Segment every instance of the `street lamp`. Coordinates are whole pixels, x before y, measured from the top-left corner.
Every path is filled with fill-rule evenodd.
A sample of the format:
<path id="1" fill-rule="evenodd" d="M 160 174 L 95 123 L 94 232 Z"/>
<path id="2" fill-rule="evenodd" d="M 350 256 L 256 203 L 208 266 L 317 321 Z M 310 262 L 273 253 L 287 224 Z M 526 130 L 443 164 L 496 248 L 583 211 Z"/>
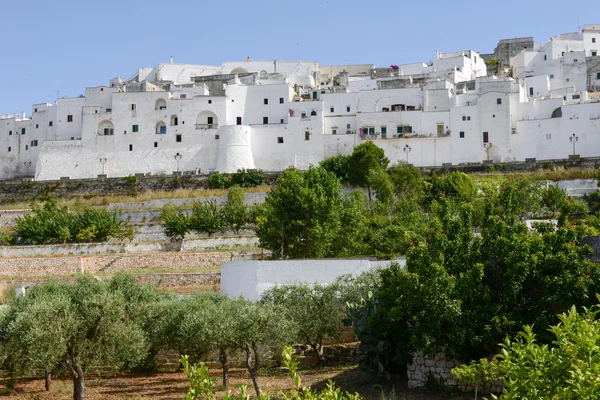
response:
<path id="1" fill-rule="evenodd" d="M 107 162 L 107 158 L 100 158 L 99 161 L 101 163 L 102 167 L 102 175 L 104 175 L 105 171 L 105 163 Z"/>
<path id="2" fill-rule="evenodd" d="M 25 163 L 24 161 L 24 166 L 25 166 L 27 174 L 29 174 L 30 166 L 31 168 L 32 162 L 30 161 L 26 161 Z"/>
<path id="3" fill-rule="evenodd" d="M 482 143 L 485 150 L 487 157 L 488 162 L 489 160 L 489 150 L 492 146 L 492 144 L 491 142 Z"/>
<path id="4" fill-rule="evenodd" d="M 573 147 L 573 155 L 575 155 L 576 154 L 575 149 L 575 145 L 579 138 L 578 137 L 574 132 L 572 135 L 572 136 L 569 137 L 569 139 L 572 143 Z"/>
<path id="5" fill-rule="evenodd" d="M 408 156 L 412 149 L 411 148 L 408 144 L 406 144 L 403 149 L 404 153 L 405 151 L 406 157 L 406 161 L 408 164 Z"/>
<path id="6" fill-rule="evenodd" d="M 176 166 L 177 170 L 176 168 L 177 174 L 179 171 L 179 163 L 182 158 L 182 155 L 180 153 L 176 153 L 176 155 L 174 157 L 177 163 L 177 168 Z"/>

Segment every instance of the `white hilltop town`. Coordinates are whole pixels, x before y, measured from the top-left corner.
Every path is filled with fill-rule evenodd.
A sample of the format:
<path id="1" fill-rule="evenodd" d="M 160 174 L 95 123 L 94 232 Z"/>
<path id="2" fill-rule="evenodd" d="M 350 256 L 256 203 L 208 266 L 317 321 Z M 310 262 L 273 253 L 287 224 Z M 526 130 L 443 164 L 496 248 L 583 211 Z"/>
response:
<path id="1" fill-rule="evenodd" d="M 314 61 L 254 61 L 225 62 L 220 66 L 162 63 L 152 68 L 140 68 L 131 79 L 113 78 L 107 86 L 86 88 L 85 96 L 58 99 L 54 104 L 33 104 L 31 115 L 7 115 L 0 118 L 0 180 L 31 176 L 36 180 L 95 178 L 100 174 L 115 177 L 137 174 L 170 174 L 174 171 L 208 173 L 212 171 L 231 172 L 241 168 L 280 171 L 291 165 L 303 170 L 329 156 L 352 153 L 353 148 L 368 139 L 376 143 L 392 162 L 406 161 L 417 166 L 428 167 L 469 163 L 564 159 L 575 153 L 581 157 L 600 157 L 600 25 L 585 25 L 580 32 L 561 34 L 540 45 L 531 38 L 501 39 L 492 55 L 469 50 L 437 54 L 431 63 L 416 63 L 379 68 L 371 64 L 323 66 Z"/>

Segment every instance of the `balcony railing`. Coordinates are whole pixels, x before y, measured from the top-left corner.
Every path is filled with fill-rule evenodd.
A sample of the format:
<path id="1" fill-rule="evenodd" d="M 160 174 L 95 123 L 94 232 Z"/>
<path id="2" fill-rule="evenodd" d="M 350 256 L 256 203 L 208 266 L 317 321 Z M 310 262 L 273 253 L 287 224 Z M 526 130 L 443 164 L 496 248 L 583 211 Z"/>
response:
<path id="1" fill-rule="evenodd" d="M 200 130 L 218 129 L 218 124 L 195 124 L 195 129 Z"/>

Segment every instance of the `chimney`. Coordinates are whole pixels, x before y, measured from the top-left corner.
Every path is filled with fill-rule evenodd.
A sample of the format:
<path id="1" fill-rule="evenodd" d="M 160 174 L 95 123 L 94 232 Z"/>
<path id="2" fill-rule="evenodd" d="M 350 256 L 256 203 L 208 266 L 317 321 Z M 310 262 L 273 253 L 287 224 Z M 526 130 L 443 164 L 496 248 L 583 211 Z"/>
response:
<path id="1" fill-rule="evenodd" d="M 173 64 L 174 62 L 174 57 L 172 56 L 170 56 L 170 64 Z"/>

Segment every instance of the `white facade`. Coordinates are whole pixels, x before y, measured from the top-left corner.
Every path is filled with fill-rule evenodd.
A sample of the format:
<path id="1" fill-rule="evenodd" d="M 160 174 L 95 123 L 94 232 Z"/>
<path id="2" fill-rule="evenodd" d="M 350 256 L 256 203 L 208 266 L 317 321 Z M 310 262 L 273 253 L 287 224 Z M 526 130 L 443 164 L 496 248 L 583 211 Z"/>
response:
<path id="1" fill-rule="evenodd" d="M 54 104 L 35 104 L 30 115 L 8 116 L 0 118 L 0 179 L 33 175 L 38 181 L 62 178 L 92 178 L 102 173 L 112 177 L 141 173 L 170 174 L 174 171 L 233 172 L 240 168 L 258 168 L 268 171 L 280 171 L 289 166 L 305 169 L 331 155 L 351 153 L 354 147 L 366 140 L 375 140 L 392 162 L 405 161 L 418 166 L 436 166 L 477 162 L 567 158 L 574 151 L 569 137 L 577 136 L 575 152 L 583 157 L 600 156 L 600 96 L 587 90 L 600 84 L 600 73 L 589 69 L 595 62 L 600 41 L 600 25 L 585 25 L 582 32 L 560 35 L 541 45 L 525 49 L 510 60 L 514 78 L 487 76 L 485 63 L 479 53 L 472 51 L 437 53 L 431 64 L 417 63 L 379 68 L 369 64 L 341 66 L 321 66 L 311 61 L 242 61 L 213 66 L 168 63 L 141 69 L 129 80 L 114 78 L 108 86 L 88 88 L 84 98 L 60 99 Z"/>

